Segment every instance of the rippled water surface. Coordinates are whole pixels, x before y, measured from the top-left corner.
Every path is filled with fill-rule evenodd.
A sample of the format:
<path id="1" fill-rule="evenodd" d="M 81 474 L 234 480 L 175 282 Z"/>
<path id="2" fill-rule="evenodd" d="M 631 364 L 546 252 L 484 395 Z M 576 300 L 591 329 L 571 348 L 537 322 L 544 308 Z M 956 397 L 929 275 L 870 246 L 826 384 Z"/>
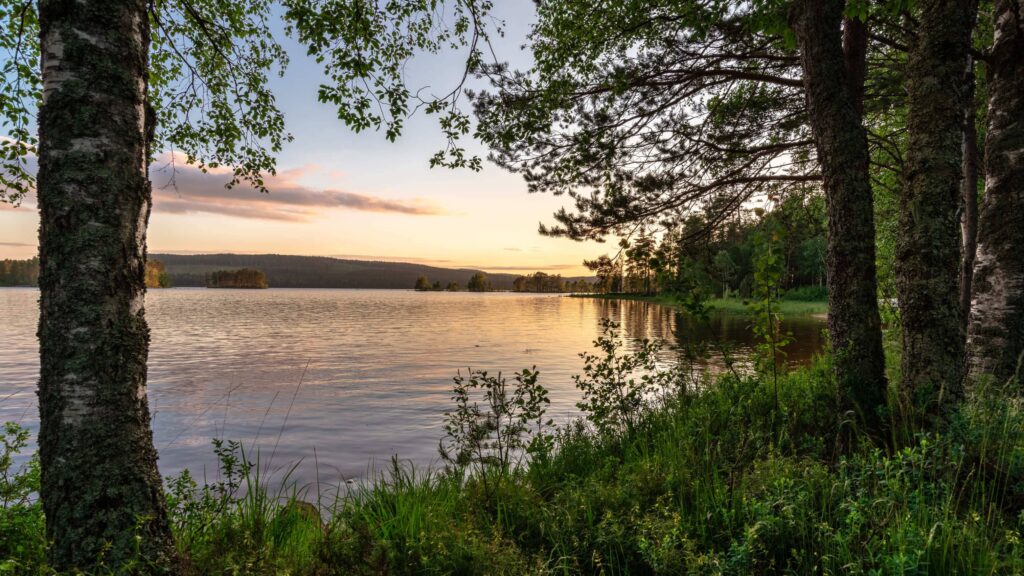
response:
<path id="1" fill-rule="evenodd" d="M 670 344 L 663 357 L 670 362 L 688 342 L 730 340 L 739 358 L 748 353 L 751 339 L 747 318 L 715 315 L 707 325 L 696 325 L 671 309 L 647 303 L 505 293 L 425 293 L 379 290 L 232 290 L 174 289 L 151 291 L 147 297 L 147 316 L 153 333 L 149 369 L 149 393 L 161 470 L 167 476 L 188 467 L 198 475 L 214 472 L 210 438 L 236 439 L 258 447 L 262 464 L 277 468 L 300 461 L 295 475 L 299 481 L 332 483 L 365 475 L 372 462 L 383 465 L 394 453 L 422 467 L 434 463 L 443 414 L 449 404 L 451 377 L 468 367 L 507 372 L 536 365 L 553 401 L 550 413 L 560 421 L 572 414 L 578 396 L 570 377 L 582 368 L 578 353 L 590 349 L 603 316 L 622 322 L 625 339 L 662 338 Z M 0 421 L 15 420 L 36 429 L 37 344 L 35 334 L 38 311 L 36 289 L 0 289 Z M 807 318 L 786 323 L 797 340 L 789 349 L 789 362 L 804 362 L 820 348 L 823 320 Z"/>

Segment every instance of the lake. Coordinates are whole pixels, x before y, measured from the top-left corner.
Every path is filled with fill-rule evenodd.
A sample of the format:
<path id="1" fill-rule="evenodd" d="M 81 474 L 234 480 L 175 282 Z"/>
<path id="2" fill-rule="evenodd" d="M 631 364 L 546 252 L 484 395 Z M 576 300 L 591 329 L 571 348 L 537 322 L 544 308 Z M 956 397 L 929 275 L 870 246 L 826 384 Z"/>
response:
<path id="1" fill-rule="evenodd" d="M 646 337 L 668 342 L 661 359 L 671 363 L 692 343 L 728 340 L 740 360 L 748 356 L 753 342 L 747 317 L 714 314 L 709 323 L 695 323 L 673 309 L 649 303 L 533 294 L 304 289 L 224 290 L 176 288 L 149 292 L 146 305 L 152 336 L 149 366 L 149 396 L 161 472 L 167 476 L 188 467 L 197 477 L 214 478 L 216 463 L 209 444 L 213 437 L 238 440 L 259 449 L 262 464 L 276 470 L 301 461 L 293 477 L 306 484 L 318 478 L 324 486 L 365 476 L 372 466 L 386 465 L 393 454 L 422 468 L 436 462 L 443 414 L 449 407 L 452 376 L 468 368 L 507 372 L 536 365 L 553 402 L 548 413 L 560 422 L 574 415 L 578 394 L 570 377 L 583 367 L 578 353 L 590 350 L 602 317 L 621 321 L 623 338 L 629 346 Z M 36 333 L 38 290 L 0 287 L 0 421 L 16 421 L 37 429 L 36 392 L 39 360 Z M 822 347 L 823 319 L 804 317 L 789 319 L 784 326 L 795 336 L 786 361 L 804 363 Z M 714 356 L 706 365 L 715 370 L 722 361 Z"/>

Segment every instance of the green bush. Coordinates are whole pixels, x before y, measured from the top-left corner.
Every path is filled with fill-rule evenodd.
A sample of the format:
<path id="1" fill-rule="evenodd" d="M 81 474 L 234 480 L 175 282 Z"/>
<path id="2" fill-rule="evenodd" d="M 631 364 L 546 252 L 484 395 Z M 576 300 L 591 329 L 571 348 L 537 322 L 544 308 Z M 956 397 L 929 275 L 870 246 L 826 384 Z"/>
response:
<path id="1" fill-rule="evenodd" d="M 34 456 L 22 465 L 15 465 L 15 459 L 28 445 L 30 431 L 12 422 L 3 424 L 0 445 L 0 574 L 22 574 L 43 573 L 45 564 L 45 527 L 41 504 L 37 500 L 40 478 L 39 460 Z"/>

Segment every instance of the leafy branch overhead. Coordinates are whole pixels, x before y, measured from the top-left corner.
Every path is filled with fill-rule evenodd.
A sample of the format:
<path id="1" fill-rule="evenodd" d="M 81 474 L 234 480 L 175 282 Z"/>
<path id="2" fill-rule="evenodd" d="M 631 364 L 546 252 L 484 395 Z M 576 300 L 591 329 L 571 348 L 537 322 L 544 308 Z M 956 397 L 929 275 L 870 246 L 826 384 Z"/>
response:
<path id="1" fill-rule="evenodd" d="M 35 153 L 38 140 L 34 126 L 34 116 L 37 102 L 42 98 L 41 85 L 37 63 L 40 59 L 38 39 L 39 25 L 35 3 L 26 0 L 21 2 L 0 2 L 0 50 L 4 54 L 0 67 L 0 156 L 0 202 L 18 203 L 34 187 L 34 175 L 27 162 L 29 156 Z"/>
<path id="2" fill-rule="evenodd" d="M 766 25 L 764 11 L 727 2 L 626 2 L 598 8 L 579 2 L 545 2 L 538 7 L 539 21 L 532 35 L 535 66 L 524 73 L 497 66 L 484 68 L 494 90 L 473 96 L 479 121 L 478 136 L 491 147 L 495 162 L 524 176 L 531 191 L 570 195 L 575 205 L 554 215 L 558 224 L 541 231 L 578 239 L 599 239 L 640 222 L 672 218 L 695 206 L 714 203 L 721 220 L 757 192 L 794 189 L 819 179 L 806 116 L 798 54 L 784 35 Z"/>
<path id="3" fill-rule="evenodd" d="M 481 159 L 467 154 L 457 141 L 470 132 L 470 119 L 458 106 L 464 84 L 479 67 L 488 38 L 485 23 L 500 34 L 501 24 L 488 19 L 493 4 L 488 0 L 460 0 L 451 5 L 433 0 L 405 0 L 380 4 L 358 0 L 286 0 L 283 4 L 286 32 L 293 34 L 324 67 L 325 79 L 318 92 L 320 101 L 337 106 L 339 118 L 352 130 L 383 129 L 389 141 L 402 133 L 405 118 L 419 110 L 436 116 L 447 143 L 430 161 L 434 165 L 480 169 Z M 155 0 L 148 5 L 151 37 L 148 98 L 157 118 L 150 151 L 175 150 L 203 170 L 229 167 L 232 176 L 229 187 L 245 180 L 266 193 L 264 175 L 276 173 L 276 156 L 292 137 L 286 130 L 284 116 L 269 85 L 274 76 L 283 76 L 289 57 L 277 39 L 273 23 L 282 8 L 269 0 Z M 0 2 L 0 48 L 4 53 L 0 87 L 0 200 L 17 204 L 35 186 L 32 162 L 38 144 L 34 117 L 41 101 L 38 7 L 35 2 L 8 0 Z M 416 54 L 438 53 L 445 49 L 466 51 L 463 73 L 453 86 L 440 95 L 429 94 L 429 86 L 415 92 L 406 84 L 405 67 Z"/>
<path id="4" fill-rule="evenodd" d="M 525 178 L 530 191 L 569 195 L 573 203 L 554 214 L 555 224 L 540 227 L 542 233 L 578 239 L 601 240 L 609 234 L 626 234 L 638 224 L 672 223 L 697 208 L 715 215 L 698 234 L 706 236 L 748 200 L 759 195 L 779 196 L 820 188 L 821 172 L 807 114 L 800 54 L 786 16 L 791 2 L 781 0 L 687 2 L 634 0 L 596 5 L 574 0 L 554 0 L 538 4 L 538 20 L 529 39 L 535 64 L 524 72 L 501 65 L 485 65 L 480 70 L 491 82 L 490 90 L 471 95 L 479 121 L 476 134 L 490 149 L 493 161 Z M 871 46 L 869 122 L 874 123 L 902 102 L 902 64 L 909 31 L 900 24 L 907 2 L 895 0 L 880 3 L 848 2 L 846 16 L 853 21 L 869 21 Z M 878 126 L 870 135 L 872 150 L 889 151 L 893 136 L 892 127 Z"/>
<path id="5" fill-rule="evenodd" d="M 265 192 L 263 174 L 275 172 L 275 155 L 291 137 L 285 130 L 283 116 L 268 85 L 271 76 L 282 74 L 288 58 L 270 30 L 271 2 L 263 0 L 222 1 L 218 0 L 155 0 L 149 4 L 151 39 L 149 78 L 149 102 L 155 111 L 157 128 L 150 148 L 152 152 L 169 147 L 183 152 L 188 161 L 205 170 L 224 166 L 232 169 L 231 185 L 246 180 Z M 34 117 L 42 98 L 40 74 L 39 23 L 36 2 L 0 1 L 0 47 L 5 53 L 0 81 L 0 132 L 0 200 L 17 204 L 35 186 L 34 173 L 29 163 L 36 152 L 37 139 Z"/>
<path id="6" fill-rule="evenodd" d="M 382 3 L 360 0 L 285 0 L 290 30 L 323 67 L 326 79 L 317 92 L 319 101 L 337 106 L 338 118 L 353 130 L 382 129 L 392 142 L 401 134 L 406 118 L 420 109 L 430 115 L 436 115 L 447 145 L 430 159 L 431 166 L 482 168 L 480 158 L 468 155 L 458 140 L 470 133 L 470 119 L 458 106 L 465 84 L 482 65 L 484 49 L 489 47 L 488 25 L 500 35 L 503 25 L 489 17 L 494 3 L 490 0 L 457 0 L 450 2 L 435 0 L 398 0 Z M 453 86 L 439 94 L 432 93 L 429 85 L 413 91 L 406 80 L 406 66 L 417 54 L 437 54 L 447 50 L 465 53 L 466 57 L 459 77 Z"/>
<path id="7" fill-rule="evenodd" d="M 157 130 L 151 150 L 161 150 L 166 146 L 184 151 L 188 161 L 204 169 L 231 167 L 233 176 L 229 186 L 245 180 L 265 192 L 263 174 L 275 174 L 275 156 L 292 136 L 285 131 L 284 117 L 269 86 L 270 77 L 283 75 L 289 57 L 275 39 L 270 24 L 273 3 L 267 0 L 244 0 L 236 3 L 219 0 L 155 0 L 149 8 L 152 30 L 150 73 L 151 100 L 157 115 Z"/>

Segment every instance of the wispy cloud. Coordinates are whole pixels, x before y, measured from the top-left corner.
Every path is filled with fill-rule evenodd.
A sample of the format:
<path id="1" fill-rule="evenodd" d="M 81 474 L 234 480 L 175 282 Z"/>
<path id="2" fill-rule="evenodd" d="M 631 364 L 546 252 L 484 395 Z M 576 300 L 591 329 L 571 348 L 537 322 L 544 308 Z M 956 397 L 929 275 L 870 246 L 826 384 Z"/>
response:
<path id="1" fill-rule="evenodd" d="M 329 257 L 341 259 L 370 261 L 408 263 L 422 264 L 431 266 L 448 267 L 455 265 L 454 261 L 446 259 L 427 258 L 408 256 L 387 256 L 360 254 L 330 254 Z"/>
<path id="2" fill-rule="evenodd" d="M 245 218 L 291 221 L 304 221 L 312 218 L 324 209 L 346 209 L 370 212 L 412 215 L 438 215 L 447 213 L 434 203 L 421 199 L 397 200 L 333 189 L 319 190 L 300 183 L 303 177 L 320 170 L 320 166 L 312 165 L 280 172 L 275 176 L 266 177 L 265 184 L 270 193 L 261 193 L 245 182 L 227 190 L 224 185 L 231 177 L 228 169 L 214 169 L 205 174 L 197 168 L 178 162 L 172 166 L 170 155 L 164 155 L 151 171 L 151 179 L 154 183 L 154 213 L 213 213 Z"/>
<path id="3" fill-rule="evenodd" d="M 486 266 L 481 268 L 492 271 L 513 271 L 517 272 L 526 271 L 555 271 L 573 269 L 581 267 L 577 264 L 551 264 L 553 265 L 531 266 Z"/>
<path id="4" fill-rule="evenodd" d="M 23 243 L 15 242 L 0 242 L 0 247 L 13 248 L 21 248 L 36 247 L 36 244 Z"/>
<path id="5" fill-rule="evenodd" d="M 521 247 L 507 247 L 503 248 L 504 251 L 515 252 L 529 252 L 538 253 L 543 251 L 542 247 L 536 246 L 525 246 Z"/>
<path id="6" fill-rule="evenodd" d="M 421 199 L 392 199 L 335 189 L 318 189 L 304 184 L 300 181 L 305 177 L 323 170 L 320 166 L 312 164 L 298 168 L 280 171 L 277 175 L 265 177 L 265 184 L 270 193 L 261 193 L 248 183 L 241 183 L 230 190 L 224 187 L 231 177 L 229 168 L 212 169 L 205 173 L 166 152 L 153 165 L 149 173 L 153 184 L 154 213 L 186 214 L 191 213 L 221 214 L 234 217 L 298 222 L 310 220 L 326 210 L 340 209 L 419 216 L 440 215 L 449 213 L 432 201 Z M 34 209 L 36 205 L 34 192 L 21 203 L 21 208 Z M 36 168 L 36 158 L 29 159 L 29 170 L 34 173 Z M 8 204 L 0 204 L 0 209 L 16 209 Z M 342 175 L 336 171 L 329 171 L 332 177 Z"/>

